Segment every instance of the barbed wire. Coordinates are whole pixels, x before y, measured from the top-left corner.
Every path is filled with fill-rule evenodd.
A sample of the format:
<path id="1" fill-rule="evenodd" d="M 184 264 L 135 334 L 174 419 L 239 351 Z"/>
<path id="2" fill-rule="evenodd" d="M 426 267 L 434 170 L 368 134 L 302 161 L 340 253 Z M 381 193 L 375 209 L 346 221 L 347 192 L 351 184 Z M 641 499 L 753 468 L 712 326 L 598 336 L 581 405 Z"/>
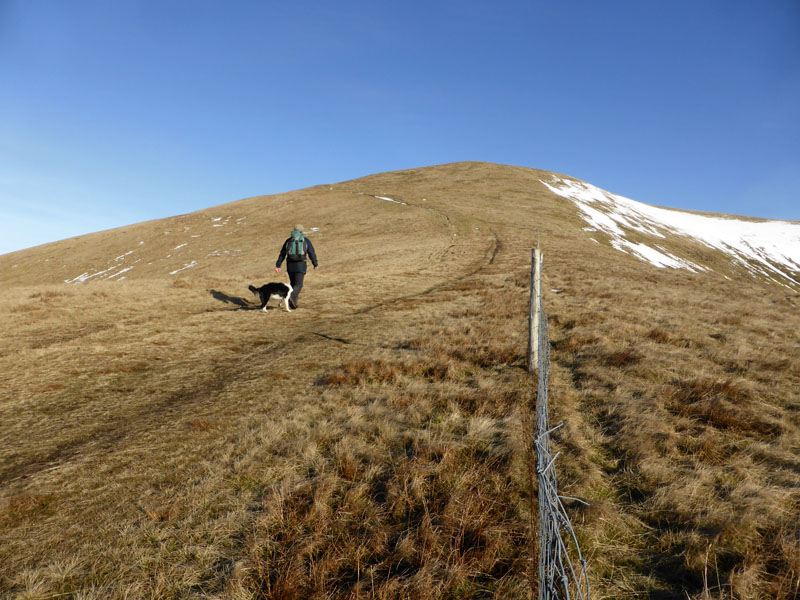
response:
<path id="1" fill-rule="evenodd" d="M 537 434 L 534 442 L 538 483 L 539 520 L 538 527 L 539 550 L 538 565 L 538 600 L 590 600 L 590 590 L 586 561 L 583 556 L 575 533 L 562 501 L 566 499 L 583 502 L 577 499 L 559 496 L 555 464 L 559 454 L 552 456 L 550 435 L 563 427 L 563 423 L 553 428 L 549 427 L 548 391 L 549 387 L 550 357 L 549 329 L 546 313 L 541 309 L 537 343 L 538 347 L 538 386 L 536 410 Z M 577 560 L 575 564 L 570 555 L 570 547 Z M 566 542 L 562 533 L 566 534 Z"/>

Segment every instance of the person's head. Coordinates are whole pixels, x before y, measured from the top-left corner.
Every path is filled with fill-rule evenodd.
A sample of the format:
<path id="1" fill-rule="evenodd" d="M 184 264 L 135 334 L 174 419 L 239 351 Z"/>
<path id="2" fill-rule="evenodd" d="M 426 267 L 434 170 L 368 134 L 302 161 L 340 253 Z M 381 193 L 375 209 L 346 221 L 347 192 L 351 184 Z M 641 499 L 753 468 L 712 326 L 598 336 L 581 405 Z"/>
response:
<path id="1" fill-rule="evenodd" d="M 296 226 L 295 224 L 293 231 L 296 231 L 303 232 L 303 226 L 299 224 L 297 224 Z"/>

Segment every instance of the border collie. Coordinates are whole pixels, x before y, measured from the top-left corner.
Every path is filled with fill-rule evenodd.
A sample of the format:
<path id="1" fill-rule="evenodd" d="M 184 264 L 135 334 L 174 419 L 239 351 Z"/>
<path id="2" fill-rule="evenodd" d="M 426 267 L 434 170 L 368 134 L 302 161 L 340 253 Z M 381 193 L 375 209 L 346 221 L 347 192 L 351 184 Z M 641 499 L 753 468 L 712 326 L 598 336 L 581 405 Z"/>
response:
<path id="1" fill-rule="evenodd" d="M 260 308 L 265 312 L 267 311 L 267 305 L 270 299 L 275 299 L 279 300 L 279 306 L 283 302 L 288 313 L 291 312 L 290 303 L 290 296 L 292 292 L 292 288 L 291 284 L 287 284 L 276 282 L 270 282 L 258 288 L 249 283 L 248 289 L 259 298 L 261 304 Z"/>

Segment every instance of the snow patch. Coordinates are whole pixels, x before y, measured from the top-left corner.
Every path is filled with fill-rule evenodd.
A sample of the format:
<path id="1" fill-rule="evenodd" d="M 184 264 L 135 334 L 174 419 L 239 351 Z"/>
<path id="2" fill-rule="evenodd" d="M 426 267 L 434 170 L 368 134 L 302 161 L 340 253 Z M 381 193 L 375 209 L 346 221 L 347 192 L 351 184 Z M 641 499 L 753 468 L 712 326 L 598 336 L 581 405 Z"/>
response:
<path id="1" fill-rule="evenodd" d="M 111 279 L 119 276 L 125 273 L 130 271 L 135 267 L 131 266 L 123 269 L 105 278 L 106 279 Z M 125 280 L 125 277 L 120 278 Z"/>
<path id="2" fill-rule="evenodd" d="M 222 217 L 212 218 L 211 221 L 213 223 L 212 227 L 222 227 L 226 225 L 227 225 L 231 218 L 231 216 L 225 216 L 224 221 Z"/>
<path id="3" fill-rule="evenodd" d="M 106 280 L 112 279 L 132 270 L 135 266 L 120 268 L 124 265 L 118 263 L 122 258 L 132 253 L 132 251 L 114 259 L 117 264 L 113 264 L 106 269 L 94 272 L 87 271 L 72 279 L 63 280 L 65 284 L 84 283 L 92 279 L 98 278 Z M 136 259 L 133 264 L 140 263 L 142 259 Z"/>
<path id="4" fill-rule="evenodd" d="M 116 265 L 102 271 L 96 272 L 91 274 L 87 271 L 78 276 L 73 279 L 69 280 L 64 280 L 64 282 L 68 284 L 79 283 L 84 283 L 89 280 L 101 276 L 114 270 L 118 268 L 118 265 Z"/>
<path id="5" fill-rule="evenodd" d="M 114 259 L 115 261 L 119 261 L 128 256 L 134 252 L 134 250 L 132 250 L 119 256 Z"/>
<path id="6" fill-rule="evenodd" d="M 184 265 L 184 266 L 169 273 L 170 275 L 174 275 L 182 271 L 193 267 L 199 264 L 195 261 L 191 261 L 193 262 Z"/>
<path id="7" fill-rule="evenodd" d="M 660 268 L 678 268 L 693 271 L 708 271 L 708 269 L 689 260 L 672 255 L 656 244 L 633 243 L 626 238 L 626 232 L 633 231 L 655 238 L 664 239 L 666 234 L 687 237 L 726 254 L 735 262 L 758 274 L 774 280 L 776 276 L 800 286 L 792 274 L 800 271 L 800 224 L 783 221 L 749 221 L 733 218 L 714 217 L 652 206 L 610 193 L 592 185 L 572 180 L 556 178 L 550 183 L 539 180 L 554 193 L 574 202 L 588 226 L 608 235 L 614 248 L 633 255 Z"/>
<path id="8" fill-rule="evenodd" d="M 669 254 L 662 249 L 656 249 L 641 243 L 633 243 L 626 240 L 612 240 L 611 245 L 618 250 L 631 254 L 640 259 L 650 263 L 659 268 L 665 268 L 686 269 L 692 272 L 705 271 L 706 268 L 691 262 L 679 258 Z"/>
<path id="9" fill-rule="evenodd" d="M 397 201 L 387 197 L 375 196 L 372 197 L 385 201 L 402 205 L 407 205 L 407 203 L 405 202 Z"/>

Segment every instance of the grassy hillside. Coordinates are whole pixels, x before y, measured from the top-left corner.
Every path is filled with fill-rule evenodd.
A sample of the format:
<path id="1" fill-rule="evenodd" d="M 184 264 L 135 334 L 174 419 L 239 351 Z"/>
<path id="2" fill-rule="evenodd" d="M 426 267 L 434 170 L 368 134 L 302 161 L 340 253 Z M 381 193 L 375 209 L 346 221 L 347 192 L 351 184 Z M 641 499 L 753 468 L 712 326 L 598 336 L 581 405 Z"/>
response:
<path id="1" fill-rule="evenodd" d="M 535 385 L 524 370 L 530 249 L 539 238 L 545 255 L 544 282 L 553 343 L 552 420 L 568 422 L 557 441 L 563 493 L 590 501 L 590 508 L 573 507 L 596 597 L 797 597 L 800 584 L 800 362 L 798 292 L 750 278 L 659 269 L 590 239 L 573 205 L 540 184 L 547 172 L 478 163 L 456 164 L 380 175 L 239 202 L 0 256 L 0 541 L 0 596 L 27 598 L 528 598 L 531 489 L 528 444 Z M 322 267 L 308 275 L 298 312 L 260 311 L 246 284 L 286 278 L 271 270 L 281 243 L 297 221 L 310 230 Z M 719 260 L 698 246 L 697 257 Z"/>

